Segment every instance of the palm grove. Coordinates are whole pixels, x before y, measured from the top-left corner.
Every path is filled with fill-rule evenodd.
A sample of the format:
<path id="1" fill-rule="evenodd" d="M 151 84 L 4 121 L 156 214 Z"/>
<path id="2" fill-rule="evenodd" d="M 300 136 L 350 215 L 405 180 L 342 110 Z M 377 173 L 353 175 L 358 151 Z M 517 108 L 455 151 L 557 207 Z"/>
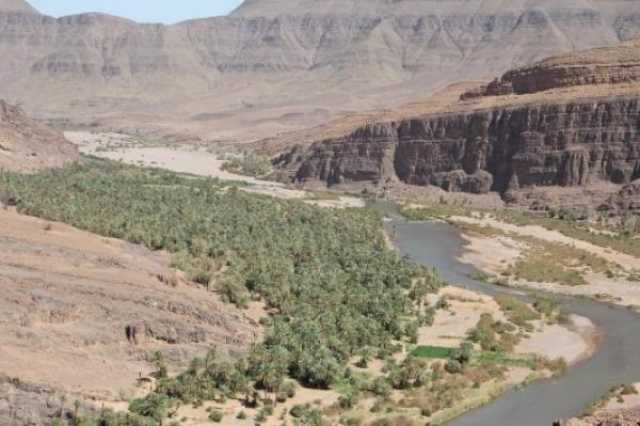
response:
<path id="1" fill-rule="evenodd" d="M 285 399 L 291 392 L 291 379 L 307 387 L 326 388 L 352 377 L 348 363 L 354 356 L 386 358 L 399 350 L 399 342 L 415 340 L 418 327 L 429 321 L 430 311 L 424 302 L 426 296 L 440 285 L 434 274 L 403 259 L 386 247 L 379 215 L 367 209 L 341 211 L 315 208 L 298 201 L 285 201 L 249 194 L 215 180 L 182 176 L 158 170 L 137 168 L 89 159 L 84 164 L 28 175 L 0 172 L 0 203 L 15 206 L 23 213 L 66 223 L 101 235 L 123 239 L 155 249 L 164 249 L 174 253 L 174 266 L 186 272 L 194 281 L 213 288 L 231 303 L 243 306 L 251 299 L 261 299 L 272 314 L 265 322 L 267 328 L 263 342 L 254 346 L 246 358 L 233 363 L 218 359 L 212 351 L 205 359 L 194 360 L 190 369 L 175 377 L 162 377 L 153 393 L 141 400 L 133 401 L 128 415 L 105 412 L 96 417 L 82 420 L 87 424 L 124 425 L 160 424 L 176 401 L 190 402 L 220 398 L 240 398 L 255 405 L 258 391 Z M 313 420 L 318 414 L 310 411 L 298 413 Z M 158 358 L 159 372 L 163 362 Z"/>

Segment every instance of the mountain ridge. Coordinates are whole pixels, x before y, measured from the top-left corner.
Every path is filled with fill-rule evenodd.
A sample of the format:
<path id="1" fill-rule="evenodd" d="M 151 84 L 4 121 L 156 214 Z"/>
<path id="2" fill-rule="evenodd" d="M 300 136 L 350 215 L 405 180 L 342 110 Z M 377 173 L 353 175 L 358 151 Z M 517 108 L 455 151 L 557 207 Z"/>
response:
<path id="1" fill-rule="evenodd" d="M 0 13 L 20 13 L 37 14 L 41 14 L 38 10 L 32 6 L 25 0 L 3 0 L 0 3 Z"/>
<path id="2" fill-rule="evenodd" d="M 142 24 L 109 15 L 81 14 L 56 19 L 44 15 L 0 13 L 0 54 L 9 59 L 0 63 L 0 97 L 23 104 L 29 113 L 45 119 L 71 119 L 76 123 L 95 123 L 113 128 L 154 130 L 167 133 L 190 133 L 200 138 L 249 140 L 321 123 L 341 113 L 379 107 L 389 107 L 427 96 L 435 90 L 455 81 L 486 78 L 552 55 L 583 48 L 613 44 L 640 34 L 640 12 L 634 12 L 625 0 L 575 1 L 559 5 L 547 0 L 522 0 L 506 4 L 501 0 L 393 1 L 350 0 L 342 2 L 255 0 L 246 2 L 228 16 L 191 20 L 172 25 Z M 304 114 L 304 119 L 289 119 L 291 113 Z"/>

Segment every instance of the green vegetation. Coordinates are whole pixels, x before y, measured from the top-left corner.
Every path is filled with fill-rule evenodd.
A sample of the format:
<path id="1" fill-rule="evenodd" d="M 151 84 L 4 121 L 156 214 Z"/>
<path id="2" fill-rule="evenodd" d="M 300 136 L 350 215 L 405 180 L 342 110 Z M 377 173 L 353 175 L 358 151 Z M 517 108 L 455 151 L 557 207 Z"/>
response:
<path id="1" fill-rule="evenodd" d="M 527 304 L 513 297 L 503 295 L 499 295 L 494 298 L 509 320 L 511 322 L 521 328 L 530 328 L 530 322 L 541 318 L 539 313 L 530 308 Z"/>
<path id="2" fill-rule="evenodd" d="M 546 282 L 557 283 L 570 286 L 586 285 L 587 283 L 584 277 L 585 268 L 597 273 L 611 272 L 611 265 L 605 260 L 595 255 L 565 244 L 552 243 L 532 238 L 519 238 L 527 242 L 528 247 L 524 255 L 512 267 L 507 270 L 507 274 L 519 279 L 531 282 Z"/>
<path id="3" fill-rule="evenodd" d="M 182 176 L 158 170 L 145 169 L 92 160 L 83 165 L 29 175 L 0 173 L 0 202 L 16 206 L 20 212 L 67 223 L 92 232 L 172 252 L 174 265 L 195 281 L 241 307 L 251 300 L 262 300 L 272 315 L 262 321 L 266 328 L 264 341 L 254 346 L 245 358 L 230 362 L 211 351 L 202 359 L 194 359 L 189 368 L 176 376 L 169 375 L 161 353 L 154 356 L 157 380 L 155 390 L 145 397 L 131 401 L 128 414 L 105 411 L 85 418 L 73 415 L 59 425 L 100 426 L 148 426 L 161 424 L 166 417 L 173 418 L 180 403 L 201 406 L 204 401 L 241 400 L 245 406 L 257 409 L 256 424 L 274 416 L 274 407 L 294 397 L 298 385 L 337 391 L 341 395 L 334 406 L 296 405 L 289 410 L 295 424 L 320 426 L 328 424 L 324 417 L 338 412 L 347 424 L 360 424 L 366 417 L 357 402 L 364 397 L 377 399 L 371 410 L 374 424 L 413 424 L 418 412 L 422 423 L 443 411 L 448 417 L 461 410 L 460 401 L 472 396 L 477 404 L 493 396 L 509 366 L 561 368 L 536 359 L 509 354 L 525 328 L 554 308 L 543 300 L 533 308 L 512 298 L 497 298 L 509 321 L 499 322 L 486 313 L 461 347 L 416 346 L 406 358 L 398 362 L 392 355 L 417 340 L 418 328 L 432 322 L 435 311 L 425 299 L 441 285 L 434 272 L 411 264 L 386 248 L 380 215 L 366 209 L 338 210 L 318 209 L 298 201 L 284 201 L 244 192 L 215 180 Z M 209 421 L 225 423 L 222 411 L 208 409 Z M 382 370 L 367 370 L 374 357 L 384 361 Z M 403 392 L 401 402 L 390 399 L 394 389 Z M 445 310 L 450 302 L 443 296 L 436 306 Z M 248 416 L 243 410 L 236 415 L 239 420 Z"/>
<path id="4" fill-rule="evenodd" d="M 300 202 L 276 200 L 227 188 L 216 180 L 187 177 L 152 169 L 142 169 L 101 161 L 90 161 L 86 164 L 29 175 L 0 172 L 0 201 L 7 205 L 15 205 L 20 212 L 70 224 L 101 235 L 118 238 L 174 253 L 174 264 L 196 281 L 218 291 L 229 301 L 242 306 L 250 299 L 261 299 L 275 314 L 269 318 L 264 342 L 254 347 L 248 357 L 233 364 L 217 360 L 213 354 L 205 360 L 195 361 L 191 368 L 176 377 L 161 377 L 154 393 L 132 403 L 132 411 L 149 419 L 165 416 L 175 401 L 189 402 L 226 397 L 243 398 L 249 405 L 256 402 L 256 391 L 289 394 L 283 387 L 287 375 L 310 387 L 328 388 L 347 375 L 347 361 L 363 347 L 377 348 L 379 356 L 387 356 L 398 349 L 394 342 L 414 336 L 425 296 L 439 287 L 439 281 L 433 272 L 411 264 L 386 248 L 382 232 L 381 217 L 366 209 L 342 210 L 317 209 Z"/>
<path id="5" fill-rule="evenodd" d="M 593 223 L 564 213 L 560 211 L 553 211 L 544 216 L 539 216 L 513 210 L 504 210 L 497 213 L 498 219 L 518 225 L 537 225 L 548 229 L 557 231 L 569 237 L 589 242 L 595 245 L 608 248 L 640 258 L 640 239 L 636 238 L 640 223 L 636 217 L 631 216 L 621 218 L 617 223 L 607 224 L 602 219 L 603 224 Z"/>
<path id="6" fill-rule="evenodd" d="M 518 329 L 512 324 L 507 322 L 495 321 L 491 314 L 485 313 L 481 317 L 477 325 L 469 333 L 468 340 L 479 345 L 483 351 L 498 352 L 504 353 L 512 351 L 514 347 L 519 341 L 519 337 L 516 333 Z"/>
<path id="7" fill-rule="evenodd" d="M 414 207 L 405 207 L 401 209 L 401 214 L 411 220 L 428 220 L 437 219 L 446 220 L 453 216 L 470 216 L 470 210 L 463 206 L 440 203 L 426 206 Z"/>
<path id="8" fill-rule="evenodd" d="M 252 153 L 251 153 L 240 156 L 234 156 L 226 160 L 222 167 L 223 170 L 242 175 L 257 177 L 263 177 L 271 173 L 272 169 L 271 160 L 267 157 L 262 156 Z"/>
<path id="9" fill-rule="evenodd" d="M 453 348 L 434 346 L 417 346 L 410 354 L 416 357 L 426 358 L 441 359 L 447 359 L 451 357 L 457 349 Z"/>

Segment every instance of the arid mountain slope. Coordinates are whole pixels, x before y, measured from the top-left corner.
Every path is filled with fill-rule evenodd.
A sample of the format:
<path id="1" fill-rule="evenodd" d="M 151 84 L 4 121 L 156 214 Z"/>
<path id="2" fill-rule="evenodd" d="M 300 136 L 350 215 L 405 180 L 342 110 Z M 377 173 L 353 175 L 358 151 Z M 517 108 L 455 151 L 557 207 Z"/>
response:
<path id="1" fill-rule="evenodd" d="M 0 425 L 49 425 L 49 416 L 59 414 L 61 395 L 67 395 L 67 409 L 71 409 L 74 399 L 94 401 L 97 409 L 103 403 L 117 402 L 135 395 L 139 384 L 153 372 L 152 353 L 162 351 L 170 368 L 182 369 L 196 356 L 203 356 L 213 345 L 221 355 L 243 353 L 259 334 L 257 323 L 231 305 L 220 302 L 214 294 L 187 282 L 169 268 L 170 256 L 117 240 L 104 238 L 58 223 L 52 223 L 18 214 L 6 209 L 0 209 L 0 281 L 3 294 L 0 303 Z"/>
<path id="2" fill-rule="evenodd" d="M 37 10 L 24 0 L 3 0 L 0 4 L 0 12 L 5 13 L 19 13 L 36 14 L 40 13 Z"/>
<path id="3" fill-rule="evenodd" d="M 456 80 L 488 78 L 515 65 L 523 65 L 550 55 L 590 47 L 607 45 L 632 38 L 640 32 L 640 14 L 625 0 L 572 1 L 522 0 L 511 2 L 493 0 L 311 1 L 250 0 L 229 16 L 189 21 L 170 26 L 145 24 L 96 13 L 58 18 L 0 8 L 0 53 L 5 60 L 0 63 L 0 96 L 23 103 L 29 111 L 43 117 L 68 117 L 89 123 L 94 120 L 119 127 L 139 127 L 193 134 L 207 139 L 263 136 L 320 123 L 345 112 L 411 101 Z"/>
<path id="4" fill-rule="evenodd" d="M 308 149 L 300 148 L 278 158 L 280 165 L 294 173 L 296 180 L 304 182 L 321 180 L 331 185 L 366 181 L 376 183 L 399 180 L 412 185 L 434 185 L 450 191 L 512 193 L 521 189 L 544 186 L 583 187 L 600 182 L 624 184 L 640 177 L 640 88 L 638 83 L 640 60 L 640 42 L 603 50 L 585 52 L 564 59 L 556 58 L 506 74 L 499 82 L 515 82 L 514 75 L 529 76 L 533 81 L 554 82 L 551 91 L 532 82 L 521 96 L 518 90 L 507 91 L 497 96 L 487 93 L 487 87 L 462 95 L 464 101 L 450 102 L 438 109 L 431 106 L 432 114 L 408 116 L 364 124 L 350 133 L 318 142 Z M 571 79 L 557 78 L 553 76 L 573 74 Z M 599 58 L 595 63 L 587 63 L 590 57 Z"/>
<path id="5" fill-rule="evenodd" d="M 31 171 L 43 168 L 60 166 L 78 160 L 79 154 L 76 146 L 64 139 L 62 134 L 28 118 L 20 108 L 8 104 L 0 99 L 0 169 L 19 171 Z"/>

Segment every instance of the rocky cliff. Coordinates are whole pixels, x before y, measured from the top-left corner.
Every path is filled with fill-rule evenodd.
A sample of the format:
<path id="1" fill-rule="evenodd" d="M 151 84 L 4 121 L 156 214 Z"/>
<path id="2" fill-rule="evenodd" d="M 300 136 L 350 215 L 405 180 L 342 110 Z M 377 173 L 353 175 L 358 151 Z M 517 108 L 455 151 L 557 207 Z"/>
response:
<path id="1" fill-rule="evenodd" d="M 19 171 L 31 171 L 44 168 L 61 166 L 79 159 L 79 155 L 77 147 L 68 141 L 59 133 L 47 127 L 28 118 L 20 108 L 6 103 L 0 99 L 0 169 Z"/>
<path id="2" fill-rule="evenodd" d="M 488 85 L 462 95 L 462 100 L 482 96 L 518 95 L 536 93 L 552 89 L 558 89 L 579 86 L 604 85 L 614 85 L 640 82 L 640 40 L 635 40 L 624 44 L 578 52 L 573 54 L 555 57 L 524 67 L 509 71 L 500 78 L 493 81 Z"/>
<path id="3" fill-rule="evenodd" d="M 342 138 L 326 140 L 315 144 L 306 155 L 296 154 L 280 158 L 281 166 L 297 168 L 295 177 L 298 181 L 321 180 L 331 185 L 359 181 L 378 181 L 396 179 L 415 185 L 435 185 L 451 191 L 482 193 L 492 190 L 501 192 L 534 186 L 582 186 L 599 179 L 621 184 L 640 177 L 640 99 L 632 98 L 569 102 L 554 104 L 528 105 L 408 119 L 397 122 L 369 124 Z"/>

